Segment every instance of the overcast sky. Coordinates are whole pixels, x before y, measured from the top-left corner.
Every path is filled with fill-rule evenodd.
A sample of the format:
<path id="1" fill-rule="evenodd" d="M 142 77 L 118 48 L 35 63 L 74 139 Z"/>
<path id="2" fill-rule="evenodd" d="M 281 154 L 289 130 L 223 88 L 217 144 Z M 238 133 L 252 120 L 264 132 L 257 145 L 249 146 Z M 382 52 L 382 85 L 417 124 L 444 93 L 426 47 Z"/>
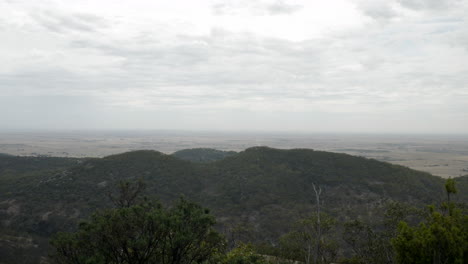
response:
<path id="1" fill-rule="evenodd" d="M 0 129 L 157 129 L 331 132 L 468 133 L 468 1 L 462 0 L 233 0 L 129 0 L 125 1 L 113 0 L 0 0 Z"/>

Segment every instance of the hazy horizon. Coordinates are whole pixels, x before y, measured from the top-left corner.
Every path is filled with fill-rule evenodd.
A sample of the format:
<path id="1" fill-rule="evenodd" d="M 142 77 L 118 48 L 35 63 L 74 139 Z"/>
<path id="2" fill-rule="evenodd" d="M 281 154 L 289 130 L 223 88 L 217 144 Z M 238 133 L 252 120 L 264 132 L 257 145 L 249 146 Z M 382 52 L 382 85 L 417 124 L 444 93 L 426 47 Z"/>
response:
<path id="1" fill-rule="evenodd" d="M 359 131 L 354 132 L 338 131 L 311 131 L 289 130 L 252 130 L 246 129 L 242 130 L 212 129 L 139 129 L 135 128 L 119 129 L 85 128 L 75 129 L 53 128 L 1 128 L 0 134 L 18 133 L 43 134 L 92 134 L 98 135 L 107 133 L 114 134 L 172 134 L 170 135 L 179 134 L 218 134 L 241 135 L 263 135 L 280 136 L 284 135 L 299 136 L 364 136 L 377 137 L 382 136 L 387 137 L 424 136 L 437 138 L 438 137 L 443 137 L 468 138 L 468 134 L 463 132 L 443 133 L 426 131 L 428 132 L 381 132 Z"/>
<path id="2" fill-rule="evenodd" d="M 175 131 L 165 130 L 139 131 L 135 130 L 115 131 L 41 131 L 15 131 L 8 133 L 0 130 L 0 153 L 22 156 L 88 157 L 102 157 L 137 150 L 155 150 L 163 153 L 170 154 L 178 150 L 198 148 L 209 148 L 227 151 L 242 151 L 248 148 L 258 146 L 265 146 L 282 149 L 310 149 L 343 153 L 375 159 L 405 166 L 415 169 L 429 172 L 442 177 L 455 177 L 466 174 L 468 170 L 468 135 L 392 134 L 326 133 L 299 133 L 295 132 L 285 133 L 269 131 L 265 132 Z"/>

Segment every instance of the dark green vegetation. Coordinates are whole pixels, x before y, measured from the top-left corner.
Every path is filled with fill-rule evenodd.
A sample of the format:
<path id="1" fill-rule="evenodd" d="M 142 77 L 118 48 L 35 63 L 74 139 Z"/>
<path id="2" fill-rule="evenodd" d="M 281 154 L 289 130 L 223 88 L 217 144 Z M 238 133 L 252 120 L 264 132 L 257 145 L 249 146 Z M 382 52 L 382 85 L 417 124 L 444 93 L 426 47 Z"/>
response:
<path id="1" fill-rule="evenodd" d="M 129 203 L 122 207 L 120 203 L 117 208 L 104 210 L 93 214 L 90 221 L 81 223 L 77 232 L 73 233 L 60 233 L 53 238 L 51 242 L 53 249 L 51 256 L 54 263 L 66 264 L 73 263 L 95 263 L 136 264 L 155 263 L 170 264 L 199 263 L 213 260 L 223 252 L 225 245 L 223 237 L 212 228 L 215 222 L 214 217 L 205 209 L 196 204 L 188 202 L 184 199 L 180 199 L 172 208 L 166 208 L 156 202 L 143 202 L 135 204 Z"/>
<path id="2" fill-rule="evenodd" d="M 396 258 L 399 263 L 412 263 L 416 264 L 433 263 L 450 263 L 459 264 L 468 263 L 468 215 L 459 208 L 455 207 L 453 203 L 446 203 L 442 211 L 436 210 L 435 207 L 429 207 L 429 214 L 426 220 L 416 226 L 412 227 L 405 222 L 401 222 L 398 228 L 398 236 L 392 239 L 392 243 L 397 253 Z"/>
<path id="3" fill-rule="evenodd" d="M 186 149 L 174 152 L 172 155 L 173 156 L 183 160 L 187 160 L 187 161 L 204 163 L 216 161 L 221 160 L 227 157 L 237 154 L 237 152 L 231 151 L 224 151 L 206 148 L 194 148 L 192 149 Z"/>
<path id="4" fill-rule="evenodd" d="M 330 216 L 334 223 L 324 234 L 322 249 L 329 249 L 328 254 L 336 254 L 336 258 L 360 254 L 364 257 L 375 258 L 380 256 L 371 256 L 372 246 L 385 247 L 389 245 L 376 242 L 385 237 L 391 228 L 385 229 L 385 223 L 396 217 L 395 230 L 399 220 L 407 220 L 410 225 L 418 216 L 402 218 L 388 210 L 393 201 L 420 207 L 429 204 L 438 204 L 447 200 L 443 179 L 400 166 L 348 155 L 302 149 L 290 150 L 280 150 L 263 147 L 255 147 L 217 161 L 200 163 L 188 161 L 153 151 L 137 151 L 115 155 L 100 159 L 85 159 L 17 157 L 0 156 L 0 254 L 8 257 L 9 263 L 19 263 L 11 252 L 46 253 L 47 238 L 59 231 L 74 231 L 80 219 L 87 219 L 96 209 L 113 207 L 108 194 L 114 192 L 116 184 L 122 180 L 142 179 L 147 185 L 144 194 L 149 197 L 157 197 L 164 206 L 169 206 L 182 195 L 210 209 L 218 221 L 216 228 L 225 235 L 229 245 L 237 245 L 240 241 L 256 243 L 263 253 L 274 254 L 280 242 L 286 240 L 285 234 L 302 230 L 300 226 L 302 219 L 313 219 L 316 209 L 313 183 L 322 188 L 321 204 L 322 212 Z M 356 225 L 348 227 L 350 231 L 366 234 L 376 243 L 368 245 L 362 241 L 342 241 L 345 222 L 359 221 Z M 455 178 L 458 193 L 450 198 L 454 202 L 466 202 L 468 198 L 468 176 Z"/>
<path id="5" fill-rule="evenodd" d="M 399 263 L 450 263 L 459 264 L 468 263 L 468 215 L 466 211 L 466 207 L 458 205 L 451 201 L 451 196 L 458 192 L 454 179 L 447 179 L 445 185 L 447 196 L 447 201 L 443 203 L 438 211 L 435 206 L 428 206 L 429 212 L 424 221 L 413 227 L 409 226 L 407 222 L 401 221 L 398 228 L 398 235 L 391 240 L 396 252 L 396 258 Z"/>

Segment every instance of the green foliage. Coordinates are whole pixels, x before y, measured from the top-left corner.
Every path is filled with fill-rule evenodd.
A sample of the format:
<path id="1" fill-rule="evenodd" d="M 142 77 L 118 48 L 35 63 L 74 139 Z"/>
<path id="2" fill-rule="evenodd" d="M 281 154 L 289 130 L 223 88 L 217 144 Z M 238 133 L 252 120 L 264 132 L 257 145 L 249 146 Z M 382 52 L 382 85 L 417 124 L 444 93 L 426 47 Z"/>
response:
<path id="1" fill-rule="evenodd" d="M 207 163 L 216 161 L 221 160 L 227 157 L 237 154 L 236 152 L 232 151 L 223 151 L 214 149 L 206 148 L 195 148 L 191 149 L 187 149 L 176 151 L 171 155 L 180 159 L 198 163 Z"/>
<path id="2" fill-rule="evenodd" d="M 0 175 L 6 172 L 12 172 L 16 174 L 21 173 L 46 169 L 47 170 L 64 168 L 73 166 L 81 163 L 83 159 L 74 158 L 52 157 L 47 157 L 43 156 L 39 157 L 29 156 L 16 156 L 1 154 L 0 157 Z"/>
<path id="3" fill-rule="evenodd" d="M 359 263 L 363 264 L 368 263 L 372 263 L 377 264 L 382 263 L 392 263 L 393 255 L 390 247 L 390 241 L 384 232 L 378 232 L 367 224 L 357 220 L 345 223 L 344 228 L 343 239 L 351 248 L 353 252 L 353 257 L 347 261 L 350 263 Z"/>
<path id="4" fill-rule="evenodd" d="M 451 178 L 448 178 L 446 181 L 445 186 L 446 192 L 449 193 L 456 194 L 457 192 L 457 190 L 455 186 L 455 180 Z"/>
<path id="5" fill-rule="evenodd" d="M 384 217 L 381 223 L 377 222 L 370 224 L 360 220 L 355 220 L 344 223 L 344 226 L 342 238 L 352 251 L 352 257 L 347 259 L 344 263 L 372 263 L 377 264 L 394 263 L 395 258 L 393 248 L 391 244 L 391 240 L 396 237 L 398 224 L 402 221 L 414 222 L 418 222 L 422 219 L 420 211 L 406 204 L 395 202 L 389 202 L 385 207 Z"/>
<path id="6" fill-rule="evenodd" d="M 265 264 L 269 263 L 264 257 L 256 253 L 252 245 L 250 244 L 240 244 L 239 246 L 230 251 L 227 255 L 225 259 L 222 263 L 225 264 Z"/>
<path id="7" fill-rule="evenodd" d="M 457 190 L 455 186 L 455 180 L 451 178 L 448 178 L 445 183 L 445 188 L 447 195 L 447 202 L 450 202 L 450 195 L 452 194 L 456 194 L 457 192 Z"/>
<path id="8" fill-rule="evenodd" d="M 225 240 L 221 235 L 212 229 L 215 222 L 214 217 L 210 215 L 208 210 L 201 207 L 184 199 L 180 199 L 178 203 L 168 211 L 168 217 L 165 221 L 169 227 L 169 234 L 166 241 L 164 251 L 172 253 L 165 256 L 165 260 L 160 263 L 200 263 L 223 251 L 225 246 Z"/>
<path id="9" fill-rule="evenodd" d="M 452 263 L 457 264 L 468 263 L 468 215 L 462 213 L 460 209 L 450 205 L 450 213 L 437 211 L 433 206 L 429 207 L 430 215 L 426 221 L 414 227 L 405 222 L 401 222 L 398 228 L 398 236 L 392 242 L 397 254 L 398 263 L 408 264 L 443 263 Z"/>
<path id="10" fill-rule="evenodd" d="M 130 207 L 136 204 L 138 204 L 138 200 L 140 197 L 141 192 L 145 189 L 145 184 L 140 178 L 135 185 L 127 181 L 119 181 L 119 195 L 114 195 L 111 193 L 107 194 L 116 207 L 121 208 L 125 208 Z"/>
<path id="11" fill-rule="evenodd" d="M 228 239 L 228 242 L 230 246 L 236 246 L 240 243 L 241 245 L 245 243 L 255 241 L 255 230 L 254 226 L 246 222 L 242 222 L 244 223 L 232 224 L 227 224 L 226 227 L 225 233 Z"/>
<path id="12" fill-rule="evenodd" d="M 90 221 L 81 223 L 77 232 L 71 233 L 60 233 L 52 239 L 51 244 L 55 250 L 51 257 L 55 263 L 62 264 L 74 263 L 78 264 L 97 263 L 124 263 L 128 264 L 139 263 L 201 263 L 209 260 L 221 252 L 224 246 L 224 239 L 211 228 L 215 223 L 214 217 L 205 209 L 184 199 L 180 199 L 172 208 L 166 209 L 158 203 L 147 203 L 103 211 L 93 214 Z"/>
<path id="13" fill-rule="evenodd" d="M 375 259 L 374 254 L 376 248 L 376 244 L 377 236 L 370 226 L 358 220 L 353 220 L 355 221 L 348 222 L 344 224 L 344 228 L 343 239 L 351 248 L 354 254 L 353 262 L 358 263 L 371 263 Z"/>
<path id="14" fill-rule="evenodd" d="M 280 250 L 282 258 L 303 261 L 306 263 L 310 263 L 317 247 L 318 227 L 316 214 L 300 220 L 294 225 L 293 230 L 280 238 Z M 335 219 L 326 214 L 322 213 L 321 216 L 321 229 L 322 239 L 318 241 L 319 253 L 317 257 L 319 263 L 329 263 L 335 261 L 337 256 L 337 242 L 333 239 L 332 232 L 336 224 Z"/>

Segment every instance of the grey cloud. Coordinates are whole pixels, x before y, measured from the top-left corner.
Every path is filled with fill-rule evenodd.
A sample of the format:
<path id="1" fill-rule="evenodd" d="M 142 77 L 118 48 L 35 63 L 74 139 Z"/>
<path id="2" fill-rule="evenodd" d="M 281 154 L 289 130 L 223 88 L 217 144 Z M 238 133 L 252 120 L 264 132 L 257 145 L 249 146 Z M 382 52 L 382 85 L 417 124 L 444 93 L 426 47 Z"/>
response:
<path id="1" fill-rule="evenodd" d="M 467 50 L 468 50 L 468 34 L 463 35 L 465 36 L 461 36 L 457 39 L 457 43 L 461 43 L 462 46 Z"/>
<path id="2" fill-rule="evenodd" d="M 7 73 L 0 73 L 0 92 L 18 103 L 24 95 L 36 95 L 17 105 L 24 109 L 45 108 L 41 113 L 53 115 L 53 110 L 34 100 L 42 100 L 46 104 L 63 99 L 64 104 L 56 103 L 64 111 L 58 120 L 67 125 L 67 116 L 77 113 L 76 109 L 89 108 L 77 123 L 85 124 L 95 108 L 103 112 L 107 106 L 114 112 L 105 118 L 114 116 L 115 124 L 121 124 L 116 116 L 126 116 L 126 120 L 140 118 L 136 125 L 146 124 L 161 112 L 167 119 L 177 120 L 176 115 L 191 123 L 206 112 L 224 113 L 245 110 L 246 122 L 254 122 L 248 117 L 254 113 L 266 118 L 276 112 L 287 120 L 296 116 L 293 112 L 323 114 L 323 120 L 333 115 L 350 116 L 358 112 L 367 121 L 371 115 L 413 112 L 424 112 L 431 116 L 430 105 L 453 104 L 452 108 L 440 114 L 450 119 L 454 109 L 463 110 L 467 103 L 466 85 L 468 75 L 462 64 L 468 57 L 467 50 L 462 50 L 459 45 L 468 45 L 463 22 L 450 16 L 413 22 L 392 23 L 384 27 L 373 24 L 361 30 L 297 42 L 217 29 L 206 35 L 177 35 L 170 37 L 161 37 L 160 32 L 144 30 L 137 38 L 100 38 L 93 28 L 102 23 L 99 18 L 74 16 L 71 23 L 62 21 L 59 15 L 40 14 L 45 24 L 55 25 L 54 31 L 64 33 L 60 37 L 69 43 L 62 52 L 72 59 L 64 65 L 49 59 L 40 64 L 36 61 Z M 376 19 L 392 19 L 394 14 L 383 8 L 368 6 L 366 11 Z M 92 54 L 89 60 L 80 60 L 75 64 L 73 56 Z M 69 97 L 84 96 L 83 103 L 73 103 Z M 92 98 L 100 98 L 96 104 L 84 104 Z M 116 62 L 101 65 L 93 59 Z M 64 34 L 71 32 L 87 32 L 90 34 Z M 443 31 L 449 22 L 451 31 Z M 244 119 L 240 115 L 232 114 L 233 118 Z M 241 123 L 230 124 L 244 128 Z M 22 118 L 27 121 L 28 117 L 25 113 Z M 67 110 L 67 103 L 74 109 Z M 89 71 L 81 71 L 88 66 Z M 296 107 L 300 110 L 289 110 Z"/>
<path id="3" fill-rule="evenodd" d="M 394 6 L 397 5 L 404 8 L 409 9 L 416 11 L 431 11 L 440 13 L 458 7 L 462 0 L 398 0 L 394 1 L 374 0 L 363 0 L 358 2 L 358 6 L 364 14 L 376 20 L 384 21 L 401 16 L 401 15 Z"/>
<path id="4" fill-rule="evenodd" d="M 467 51 L 468 51 L 468 32 L 466 29 L 468 26 L 468 21 L 459 24 L 458 30 L 454 30 L 450 32 L 450 36 L 448 37 L 450 44 L 455 46 L 459 46 L 463 48 Z"/>
<path id="5" fill-rule="evenodd" d="M 99 76 L 90 76 L 85 74 L 81 74 L 48 65 L 43 65 L 41 70 L 25 69 L 7 74 L 0 74 L 0 89 L 4 95 L 26 95 L 24 96 L 54 95 L 73 96 L 83 94 L 100 94 L 107 91 L 123 89 L 127 86 L 122 84 L 123 79 L 117 76 L 107 76 L 103 74 Z"/>
<path id="6" fill-rule="evenodd" d="M 82 14 L 78 13 L 70 14 L 64 14 L 56 12 L 48 11 L 40 11 L 30 15 L 37 23 L 49 30 L 58 33 L 69 33 L 70 31 L 85 32 L 96 32 L 99 28 L 107 26 L 106 25 L 105 21 L 99 17 L 88 14 Z"/>
<path id="7" fill-rule="evenodd" d="M 389 1 L 382 1 L 370 0 L 368 1 L 364 1 L 360 3 L 360 7 L 365 15 L 377 20 L 387 20 L 395 17 L 398 15 L 396 11 L 391 6 Z"/>
<path id="8" fill-rule="evenodd" d="M 270 14 L 274 15 L 285 14 L 291 14 L 296 12 L 302 9 L 303 7 L 299 5 L 289 4 L 281 0 L 277 0 L 277 1 L 271 4 L 269 4 L 266 6 L 269 13 Z"/>
<path id="9" fill-rule="evenodd" d="M 7 25 L 6 21 L 4 21 L 1 17 L 0 20 L 0 29 L 3 29 L 1 30 L 9 28 L 8 27 L 8 23 Z"/>
<path id="10" fill-rule="evenodd" d="M 124 43 L 113 43 L 101 44 L 93 42 L 75 42 L 72 46 L 82 48 L 89 47 L 94 48 L 108 55 L 123 58 L 122 69 L 137 76 L 149 78 L 151 82 L 166 85 L 176 86 L 185 85 L 216 85 L 227 86 L 235 84 L 242 85 L 260 85 L 271 82 L 276 77 L 280 83 L 285 81 L 294 82 L 294 76 L 310 74 L 318 69 L 318 56 L 319 50 L 310 43 L 296 44 L 286 41 L 271 39 L 258 39 L 248 35 L 227 33 L 220 35 L 215 31 L 212 35 L 196 37 L 180 36 L 174 42 L 164 44 L 156 43 L 154 45 L 141 47 L 137 44 L 133 47 Z"/>
<path id="11" fill-rule="evenodd" d="M 448 9 L 448 8 L 456 6 L 461 1 L 459 0 L 397 0 L 402 6 L 410 9 L 417 10 L 431 9 L 434 10 Z"/>
<path id="12" fill-rule="evenodd" d="M 5 92 L 11 91 L 20 92 L 33 93 L 37 91 L 41 92 L 45 90 L 49 91 L 55 89 L 60 89 L 67 86 L 67 80 L 73 79 L 73 74 L 69 72 L 59 69 L 52 69 L 48 68 L 50 69 L 40 70 L 37 69 L 29 71 L 27 69 L 23 69 L 14 73 L 6 74 L 5 73 L 0 75 L 0 88 Z"/>
<path id="13" fill-rule="evenodd" d="M 212 10 L 213 14 L 218 15 L 224 15 L 232 13 L 232 9 L 234 9 L 234 7 L 233 6 L 228 4 L 229 3 L 218 3 L 212 5 Z"/>
<path id="14" fill-rule="evenodd" d="M 110 58 L 121 58 L 121 63 L 114 66 L 118 74 L 91 76 L 75 75 L 64 72 L 53 71 L 47 72 L 31 72 L 10 76 L 9 81 L 3 80 L 4 84 L 16 82 L 16 87 L 33 87 L 39 89 L 66 87 L 62 93 L 81 91 L 123 91 L 128 90 L 141 91 L 150 104 L 166 105 L 173 107 L 180 105 L 202 105 L 229 100 L 248 100 L 261 96 L 264 100 L 299 99 L 321 102 L 329 101 L 333 98 L 338 101 L 347 99 L 367 104 L 375 104 L 375 102 L 397 103 L 401 96 L 414 94 L 408 87 L 423 89 L 428 96 L 436 96 L 442 83 L 447 91 L 457 90 L 465 78 L 460 77 L 456 71 L 436 78 L 432 69 L 415 71 L 431 61 L 424 58 L 424 54 L 412 54 L 422 59 L 412 59 L 399 49 L 400 45 L 419 39 L 424 33 L 414 36 L 412 31 L 406 34 L 387 36 L 395 28 L 382 32 L 377 31 L 345 37 L 297 42 L 268 38 L 261 38 L 248 34 L 241 34 L 217 30 L 208 35 L 200 36 L 187 36 L 181 35 L 170 41 L 150 41 L 158 37 L 157 31 L 147 35 L 147 39 L 140 42 L 134 40 L 114 42 L 92 39 L 75 41 L 70 44 L 73 49 L 93 50 Z M 389 97 L 389 93 L 398 95 Z M 421 44 L 413 43 L 416 47 Z"/>
<path id="15" fill-rule="evenodd" d="M 295 4 L 290 3 L 284 0 L 263 1 L 255 0 L 250 0 L 248 1 L 239 1 L 241 2 L 226 1 L 213 4 L 212 8 L 214 15 L 238 15 L 246 12 L 252 15 L 289 15 L 297 12 L 301 10 L 303 6 Z"/>
<path id="16" fill-rule="evenodd" d="M 309 42 L 297 43 L 276 39 L 257 38 L 248 34 L 220 33 L 214 29 L 212 34 L 204 36 L 178 36 L 176 40 L 163 43 L 157 42 L 149 46 L 148 41 L 140 42 L 103 42 L 90 38 L 86 41 L 81 38 L 72 42 L 68 54 L 73 54 L 76 49 L 84 51 L 89 50 L 110 58 L 120 58 L 122 63 L 113 66 L 118 73 L 93 75 L 84 73 L 79 74 L 47 65 L 42 65 L 43 70 L 24 69 L 12 74 L 4 74 L 0 76 L 0 89 L 13 95 L 24 94 L 56 94 L 60 95 L 89 94 L 101 94 L 112 91 L 117 93 L 132 90 L 141 92 L 149 103 L 174 107 L 182 105 L 200 105 L 229 100 L 247 100 L 261 96 L 266 100 L 273 98 L 305 98 L 305 90 L 310 90 L 312 86 L 303 82 L 320 83 L 320 42 Z M 309 98 L 316 100 L 320 98 L 318 94 Z"/>

